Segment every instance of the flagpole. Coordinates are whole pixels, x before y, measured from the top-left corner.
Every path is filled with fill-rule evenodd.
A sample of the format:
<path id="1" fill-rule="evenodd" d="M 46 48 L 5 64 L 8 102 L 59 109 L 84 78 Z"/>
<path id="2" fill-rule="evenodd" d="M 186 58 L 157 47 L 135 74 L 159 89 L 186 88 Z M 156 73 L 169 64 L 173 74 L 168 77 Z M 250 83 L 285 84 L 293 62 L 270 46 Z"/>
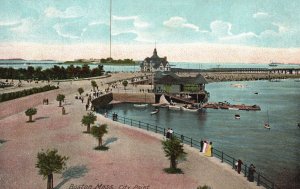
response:
<path id="1" fill-rule="evenodd" d="M 112 57 L 111 54 L 111 44 L 112 34 L 111 36 L 112 30 L 112 26 L 111 28 L 112 22 L 112 0 L 110 0 L 110 59 Z"/>

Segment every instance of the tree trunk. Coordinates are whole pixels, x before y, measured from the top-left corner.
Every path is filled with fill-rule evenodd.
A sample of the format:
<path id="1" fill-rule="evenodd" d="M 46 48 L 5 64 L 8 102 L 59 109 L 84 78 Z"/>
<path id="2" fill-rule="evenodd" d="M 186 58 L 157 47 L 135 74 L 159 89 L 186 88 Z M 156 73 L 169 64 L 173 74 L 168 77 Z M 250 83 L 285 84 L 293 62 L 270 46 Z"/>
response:
<path id="1" fill-rule="evenodd" d="M 99 144 L 98 144 L 100 148 L 102 145 L 102 138 L 99 137 Z"/>
<path id="2" fill-rule="evenodd" d="M 61 107 L 61 99 L 59 102 L 59 107 Z"/>
<path id="3" fill-rule="evenodd" d="M 90 124 L 88 124 L 87 127 L 87 133 L 90 133 Z"/>
<path id="4" fill-rule="evenodd" d="M 171 162 L 171 167 L 169 168 L 173 169 L 176 169 L 176 160 L 175 156 L 171 156 L 170 160 Z"/>
<path id="5" fill-rule="evenodd" d="M 29 115 L 29 122 L 32 122 L 32 115 Z"/>
<path id="6" fill-rule="evenodd" d="M 52 173 L 48 175 L 47 185 L 47 189 L 53 189 L 53 174 Z"/>

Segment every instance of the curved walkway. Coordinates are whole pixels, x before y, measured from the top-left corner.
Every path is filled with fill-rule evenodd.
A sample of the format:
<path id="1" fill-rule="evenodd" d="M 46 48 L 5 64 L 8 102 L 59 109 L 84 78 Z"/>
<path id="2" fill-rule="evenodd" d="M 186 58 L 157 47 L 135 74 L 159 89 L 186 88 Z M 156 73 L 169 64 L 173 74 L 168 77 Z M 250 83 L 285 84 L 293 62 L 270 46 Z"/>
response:
<path id="1" fill-rule="evenodd" d="M 69 156 L 68 169 L 61 175 L 54 175 L 54 186 L 60 189 L 91 185 L 93 189 L 101 185 L 110 188 L 130 188 L 143 189 L 147 188 L 156 189 L 195 189 L 200 185 L 208 184 L 215 189 L 246 189 L 259 188 L 253 183 L 249 183 L 242 175 L 238 175 L 230 166 L 220 163 L 218 159 L 204 157 L 195 149 L 185 146 L 188 155 L 186 161 L 180 163 L 179 167 L 183 170 L 184 174 L 173 175 L 164 173 L 162 169 L 169 166 L 169 161 L 164 155 L 160 141 L 162 137 L 156 134 L 130 127 L 110 120 L 99 115 L 97 122 L 108 124 L 109 133 L 104 136 L 104 141 L 110 149 L 105 152 L 92 150 L 97 144 L 97 140 L 90 135 L 81 133 L 87 129 L 80 124 L 82 117 L 86 112 L 83 104 L 79 100 L 75 100 L 72 95 L 75 92 L 76 87 L 63 88 L 68 94 L 65 105 L 67 115 L 61 115 L 61 109 L 55 99 L 51 99 L 50 105 L 42 105 L 35 94 L 22 99 L 10 101 L 9 111 L 17 113 L 4 115 L 0 112 L 1 119 L 0 124 L 0 139 L 7 141 L 0 148 L 0 185 L 2 189 L 21 188 L 27 189 L 38 188 L 46 188 L 46 182 L 35 167 L 37 153 L 42 149 L 57 148 L 60 154 Z M 27 123 L 27 118 L 21 109 L 26 107 L 25 101 L 34 102 L 38 112 L 34 117 L 35 122 Z M 1 102 L 0 108 L 4 107 Z M 24 103 L 20 104 L 23 99 Z"/>

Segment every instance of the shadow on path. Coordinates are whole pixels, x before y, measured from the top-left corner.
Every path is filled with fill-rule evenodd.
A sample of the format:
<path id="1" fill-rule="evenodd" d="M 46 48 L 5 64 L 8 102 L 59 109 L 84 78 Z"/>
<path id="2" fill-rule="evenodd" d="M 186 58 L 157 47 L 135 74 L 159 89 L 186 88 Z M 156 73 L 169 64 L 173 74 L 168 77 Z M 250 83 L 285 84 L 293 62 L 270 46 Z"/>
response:
<path id="1" fill-rule="evenodd" d="M 43 116 L 45 117 L 38 117 L 34 119 L 37 120 L 38 120 L 50 118 L 47 116 Z"/>
<path id="2" fill-rule="evenodd" d="M 112 138 L 108 138 L 103 145 L 103 146 L 107 146 L 109 144 L 114 142 L 118 140 L 118 138 L 114 137 L 110 137 Z"/>
<path id="3" fill-rule="evenodd" d="M 84 176 L 88 171 L 87 167 L 85 166 L 87 165 L 77 165 L 79 166 L 74 166 L 70 167 L 66 170 L 63 172 L 62 176 L 63 180 L 53 189 L 59 189 L 66 183 L 70 180 L 73 179 L 79 178 Z"/>

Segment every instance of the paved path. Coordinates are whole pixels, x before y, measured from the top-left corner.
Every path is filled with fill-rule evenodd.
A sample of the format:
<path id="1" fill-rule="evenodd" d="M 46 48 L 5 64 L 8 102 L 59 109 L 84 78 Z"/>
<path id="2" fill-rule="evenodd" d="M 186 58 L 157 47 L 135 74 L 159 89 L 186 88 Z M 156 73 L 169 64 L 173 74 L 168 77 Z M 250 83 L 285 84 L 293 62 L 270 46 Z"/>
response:
<path id="1" fill-rule="evenodd" d="M 186 146 L 185 149 L 188 153 L 187 160 L 179 164 L 184 174 L 173 175 L 164 173 L 162 169 L 169 166 L 169 161 L 164 155 L 161 145 L 162 136 L 118 123 L 110 120 L 99 115 L 97 122 L 108 124 L 109 133 L 103 137 L 110 149 L 105 152 L 92 150 L 97 144 L 97 140 L 90 135 L 82 133 L 87 129 L 79 122 L 86 112 L 84 106 L 80 101 L 73 98 L 75 90 L 79 85 L 73 83 L 71 88 L 62 88 L 63 92 L 69 93 L 65 105 L 67 115 L 61 115 L 61 109 L 55 99 L 55 92 L 46 95 L 51 96 L 50 105 L 41 105 L 40 97 L 33 95 L 9 102 L 9 109 L 11 113 L 0 112 L 0 139 L 7 141 L 0 148 L 0 186 L 4 189 L 20 188 L 25 189 L 35 189 L 46 188 L 46 181 L 39 175 L 35 166 L 37 153 L 42 149 L 57 148 L 60 154 L 69 156 L 68 168 L 63 175 L 54 175 L 54 184 L 57 189 L 72 188 L 71 186 L 90 185 L 94 188 L 99 184 L 113 186 L 108 188 L 123 188 L 127 185 L 131 188 L 172 189 L 196 189 L 198 185 L 209 185 L 216 189 L 246 189 L 257 188 L 255 183 L 249 183 L 243 176 L 239 175 L 226 164 L 221 164 L 219 160 L 202 156 L 197 150 Z M 28 118 L 24 113 L 29 101 L 38 109 L 38 113 L 33 117 L 35 122 L 27 123 Z M 8 104 L 0 103 L 0 109 Z"/>

